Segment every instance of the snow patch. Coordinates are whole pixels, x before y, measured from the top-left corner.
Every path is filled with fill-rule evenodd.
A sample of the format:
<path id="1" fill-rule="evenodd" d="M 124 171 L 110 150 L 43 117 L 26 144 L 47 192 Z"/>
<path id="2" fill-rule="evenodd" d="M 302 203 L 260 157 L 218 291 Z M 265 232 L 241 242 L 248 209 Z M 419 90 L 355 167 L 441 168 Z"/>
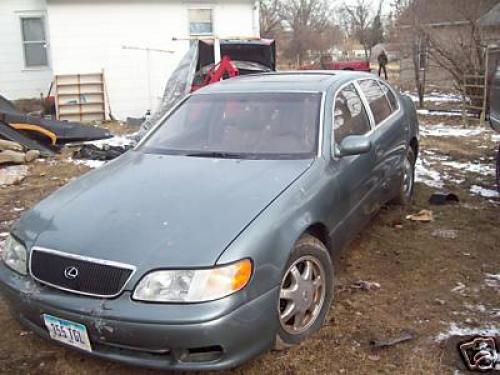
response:
<path id="1" fill-rule="evenodd" d="M 485 284 L 489 287 L 496 289 L 500 292 L 500 274 L 486 274 Z"/>
<path id="2" fill-rule="evenodd" d="M 433 169 L 427 161 L 422 159 L 418 159 L 415 166 L 415 179 L 417 182 L 421 182 L 425 184 L 430 187 L 437 188 L 442 188 L 444 185 L 443 177 L 437 170 Z"/>
<path id="3" fill-rule="evenodd" d="M 500 327 L 492 325 L 489 325 L 481 328 L 471 327 L 461 327 L 455 323 L 451 323 L 446 331 L 440 333 L 436 336 L 435 341 L 439 342 L 447 339 L 454 336 L 477 336 L 481 335 L 486 336 L 496 336 L 500 335 Z"/>
<path id="4" fill-rule="evenodd" d="M 451 116 L 449 117 L 456 116 L 463 116 L 463 114 L 458 112 L 442 111 L 435 110 L 431 111 L 426 109 L 417 109 L 416 111 L 419 115 L 432 116 Z"/>
<path id="5" fill-rule="evenodd" d="M 107 146 L 114 146 L 112 147 L 121 146 L 119 147 L 127 146 L 135 144 L 134 137 L 136 133 L 128 135 L 116 135 L 111 138 L 94 141 L 83 142 L 81 143 L 76 143 L 79 145 L 90 144 L 102 149 Z M 74 142 L 72 145 L 76 145 Z"/>
<path id="6" fill-rule="evenodd" d="M 484 128 L 466 128 L 462 126 L 449 126 L 442 124 L 428 126 L 430 125 L 420 125 L 420 133 L 423 137 L 427 136 L 444 137 L 451 137 L 449 136 L 462 137 L 477 136 L 489 131 L 488 129 Z"/>
<path id="7" fill-rule="evenodd" d="M 451 168 L 467 172 L 477 173 L 483 175 L 488 176 L 494 176 L 496 172 L 495 173 L 495 168 L 491 165 L 480 164 L 472 163 L 465 163 L 453 161 L 443 161 L 442 164 Z"/>
<path id="8" fill-rule="evenodd" d="M 93 169 L 99 168 L 100 167 L 106 163 L 106 161 L 97 160 L 93 160 L 75 159 L 70 159 L 70 161 L 78 165 L 85 165 Z"/>
<path id="9" fill-rule="evenodd" d="M 473 185 L 470 187 L 470 191 L 472 194 L 479 195 L 485 198 L 499 198 L 500 196 L 499 192 L 497 190 L 489 189 L 477 185 Z"/>
<path id="10" fill-rule="evenodd" d="M 463 101 L 463 97 L 460 95 L 447 93 L 443 93 L 436 91 L 432 91 L 432 92 L 424 96 L 424 102 L 431 102 L 435 103 L 444 102 L 459 102 Z M 408 96 L 415 102 L 419 102 L 418 95 L 408 92 L 403 92 Z"/>

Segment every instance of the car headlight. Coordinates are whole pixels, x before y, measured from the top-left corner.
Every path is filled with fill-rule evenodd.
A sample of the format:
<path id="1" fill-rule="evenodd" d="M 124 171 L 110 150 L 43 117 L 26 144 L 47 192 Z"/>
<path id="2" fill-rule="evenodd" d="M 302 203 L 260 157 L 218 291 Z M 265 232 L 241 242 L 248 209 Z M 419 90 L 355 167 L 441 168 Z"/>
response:
<path id="1" fill-rule="evenodd" d="M 251 278 L 252 270 L 252 264 L 249 259 L 245 259 L 228 265 L 214 267 L 210 269 L 188 270 L 166 270 L 154 271 L 143 277 L 136 287 L 133 295 L 133 299 L 142 301 L 165 302 L 203 302 L 218 299 L 227 296 L 240 290 L 246 286 Z"/>
<path id="2" fill-rule="evenodd" d="M 1 257 L 6 266 L 19 273 L 23 275 L 27 275 L 27 255 L 26 248 L 18 241 L 13 237 L 9 235 L 6 240 L 4 249 L 1 253 Z"/>

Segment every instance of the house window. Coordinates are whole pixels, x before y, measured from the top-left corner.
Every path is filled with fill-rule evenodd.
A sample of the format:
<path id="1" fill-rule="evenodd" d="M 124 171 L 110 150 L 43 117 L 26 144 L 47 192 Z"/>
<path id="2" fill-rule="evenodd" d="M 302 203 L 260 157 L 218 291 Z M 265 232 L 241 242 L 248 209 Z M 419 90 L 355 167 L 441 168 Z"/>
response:
<path id="1" fill-rule="evenodd" d="M 43 17 L 23 17 L 21 20 L 22 37 L 24 53 L 25 65 L 27 67 L 32 67 L 47 66 L 48 64 L 46 41 L 46 37 Z"/>
<path id="2" fill-rule="evenodd" d="M 189 30 L 191 35 L 209 35 L 213 34 L 213 9 L 188 9 L 189 25 Z"/>

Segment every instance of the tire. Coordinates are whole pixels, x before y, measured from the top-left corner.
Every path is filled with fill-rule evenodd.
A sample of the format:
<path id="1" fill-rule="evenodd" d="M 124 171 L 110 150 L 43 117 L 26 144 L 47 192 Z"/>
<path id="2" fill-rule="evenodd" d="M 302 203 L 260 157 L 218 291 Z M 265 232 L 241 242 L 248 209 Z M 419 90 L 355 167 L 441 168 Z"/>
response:
<path id="1" fill-rule="evenodd" d="M 322 326 L 330 307 L 333 296 L 333 281 L 334 275 L 332 262 L 328 251 L 323 243 L 307 233 L 298 240 L 283 272 L 280 293 L 277 304 L 278 313 L 277 317 L 279 325 L 275 343 L 275 350 L 282 350 L 298 344 L 319 330 Z M 295 314 L 288 317 L 287 313 L 293 310 L 291 306 L 293 303 L 295 307 Z M 297 320 L 303 316 L 303 320 Z M 308 268 L 311 272 L 306 272 Z M 311 275 L 310 279 L 306 276 Z"/>
<path id="2" fill-rule="evenodd" d="M 415 181 L 415 156 L 414 151 L 410 148 L 407 152 L 404 164 L 404 172 L 399 186 L 397 196 L 390 202 L 392 203 L 405 206 L 411 204 L 414 195 Z"/>

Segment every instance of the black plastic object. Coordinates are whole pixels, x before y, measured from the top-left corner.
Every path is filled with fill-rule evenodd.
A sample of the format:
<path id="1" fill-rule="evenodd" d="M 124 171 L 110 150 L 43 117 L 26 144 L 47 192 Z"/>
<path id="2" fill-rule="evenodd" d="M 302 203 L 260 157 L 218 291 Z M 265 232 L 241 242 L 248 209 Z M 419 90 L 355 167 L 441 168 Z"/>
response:
<path id="1" fill-rule="evenodd" d="M 57 142 L 60 143 L 98 140 L 112 137 L 111 133 L 106 129 L 85 125 L 76 122 L 72 122 L 53 120 L 49 120 L 28 115 L 16 108 L 12 102 L 0 95 L 0 120 L 7 124 L 12 123 L 22 123 L 36 125 L 40 126 L 53 133 L 57 136 Z"/>
<path id="2" fill-rule="evenodd" d="M 107 161 L 116 158 L 133 147 L 131 145 L 123 146 L 107 146 L 100 148 L 94 145 L 90 144 L 84 144 L 73 156 L 78 159 L 95 160 Z"/>
<path id="3" fill-rule="evenodd" d="M 0 137 L 12 141 L 16 142 L 24 146 L 28 149 L 33 150 L 38 150 L 42 156 L 53 156 L 54 152 L 49 148 L 33 139 L 28 137 L 22 133 L 1 121 L 0 122 Z"/>
<path id="4" fill-rule="evenodd" d="M 457 195 L 452 193 L 446 192 L 435 192 L 437 193 L 433 193 L 429 199 L 429 203 L 435 205 L 442 205 L 452 203 L 458 203 L 459 199 Z"/>

